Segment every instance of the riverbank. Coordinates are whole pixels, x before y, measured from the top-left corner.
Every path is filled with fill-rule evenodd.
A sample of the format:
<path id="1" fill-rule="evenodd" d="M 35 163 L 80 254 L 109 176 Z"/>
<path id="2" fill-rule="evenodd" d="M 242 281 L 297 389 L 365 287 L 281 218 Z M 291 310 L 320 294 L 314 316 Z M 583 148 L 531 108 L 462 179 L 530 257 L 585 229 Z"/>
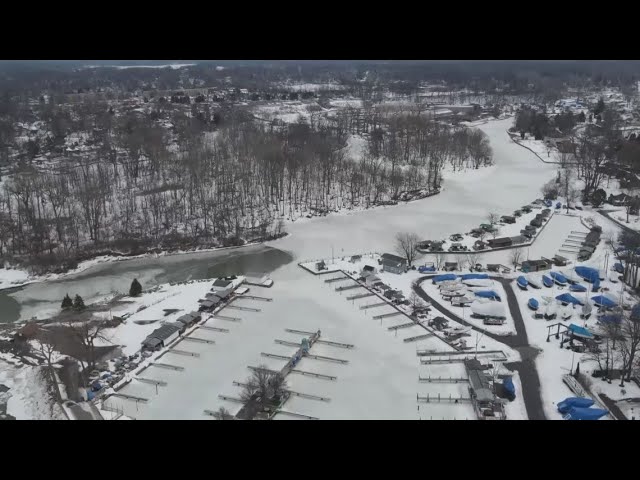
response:
<path id="1" fill-rule="evenodd" d="M 267 240 L 260 242 L 251 242 L 237 246 L 207 248 L 190 250 L 165 250 L 157 252 L 149 252 L 134 255 L 124 254 L 103 255 L 80 262 L 77 268 L 58 274 L 53 273 L 37 276 L 31 276 L 27 271 L 19 269 L 0 269 L 0 291 L 18 289 L 27 285 L 47 281 L 59 280 L 82 273 L 87 270 L 97 265 L 107 263 L 128 261 L 138 259 L 168 257 L 178 255 L 183 255 L 231 250 L 264 244 L 273 241 L 283 239 L 291 234 L 287 233 L 280 237 Z M 22 281 L 26 276 L 27 280 Z"/>

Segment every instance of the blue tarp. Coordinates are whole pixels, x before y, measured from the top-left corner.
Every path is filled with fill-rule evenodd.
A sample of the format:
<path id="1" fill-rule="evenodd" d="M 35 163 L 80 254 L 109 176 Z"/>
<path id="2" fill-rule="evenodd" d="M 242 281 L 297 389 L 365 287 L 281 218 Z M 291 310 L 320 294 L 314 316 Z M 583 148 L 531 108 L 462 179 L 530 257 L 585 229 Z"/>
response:
<path id="1" fill-rule="evenodd" d="M 575 267 L 575 271 L 577 275 L 578 275 L 588 282 L 593 283 L 599 280 L 599 273 L 597 269 L 589 267 L 583 266 Z"/>
<path id="2" fill-rule="evenodd" d="M 433 283 L 437 283 L 445 281 L 455 280 L 457 278 L 455 274 L 441 274 L 443 275 L 438 275 L 433 277 L 432 279 Z"/>
<path id="3" fill-rule="evenodd" d="M 431 272 L 435 271 L 435 266 L 420 266 L 418 269 L 419 273 Z"/>
<path id="4" fill-rule="evenodd" d="M 609 307 L 613 307 L 617 305 L 617 303 L 607 297 L 606 297 L 602 295 L 598 295 L 591 298 L 591 299 L 597 307 L 598 306 Z"/>
<path id="5" fill-rule="evenodd" d="M 547 200 L 544 202 L 547 207 L 552 207 L 553 204 L 551 200 Z"/>
<path id="6" fill-rule="evenodd" d="M 555 300 L 558 300 L 565 304 L 582 305 L 583 303 L 572 295 L 568 293 L 563 293 L 565 294 L 558 295 Z"/>
<path id="7" fill-rule="evenodd" d="M 624 265 L 621 263 L 617 263 L 613 265 L 615 266 L 613 267 L 616 272 L 621 274 L 624 273 Z"/>
<path id="8" fill-rule="evenodd" d="M 579 397 L 569 397 L 562 401 L 557 404 L 557 408 L 559 412 L 563 414 L 567 413 L 570 409 L 575 407 L 582 408 L 586 408 L 590 407 L 595 403 L 593 399 L 589 398 Z"/>
<path id="9" fill-rule="evenodd" d="M 583 327 L 581 327 L 575 324 L 570 324 L 568 328 L 569 331 L 575 336 L 581 337 L 584 338 L 593 338 L 593 334 L 587 329 Z"/>
<path id="10" fill-rule="evenodd" d="M 553 271 L 549 273 L 550 276 L 556 283 L 564 285 L 568 282 L 566 278 L 561 273 Z"/>
<path id="11" fill-rule="evenodd" d="M 606 324 L 617 324 L 621 323 L 622 319 L 623 318 L 619 315 L 603 315 L 597 318 L 598 322 Z"/>
<path id="12" fill-rule="evenodd" d="M 570 291 L 575 292 L 586 292 L 587 290 L 588 289 L 584 286 L 580 284 L 575 284 L 570 286 Z"/>
<path id="13" fill-rule="evenodd" d="M 539 307 L 539 302 L 534 298 L 530 298 L 528 301 L 528 306 L 533 310 L 537 310 Z"/>
<path id="14" fill-rule="evenodd" d="M 553 280 L 549 277 L 545 275 L 543 275 L 542 278 L 543 283 L 545 287 L 551 287 L 553 284 Z"/>
<path id="15" fill-rule="evenodd" d="M 459 275 L 459 276 L 462 280 L 481 279 L 489 279 L 489 275 L 484 273 L 471 273 L 467 274 Z"/>
<path id="16" fill-rule="evenodd" d="M 519 276 L 517 279 L 517 283 L 520 288 L 526 289 L 528 284 L 528 282 L 524 276 Z"/>
<path id="17" fill-rule="evenodd" d="M 481 291 L 475 292 L 475 295 L 479 297 L 484 298 L 496 299 L 500 302 L 500 298 L 499 296 L 495 291 L 489 290 L 487 291 Z"/>
<path id="18" fill-rule="evenodd" d="M 513 384 L 512 377 L 508 377 L 504 379 L 503 384 L 504 387 L 507 392 L 513 397 L 515 397 L 515 385 Z"/>
<path id="19" fill-rule="evenodd" d="M 566 420 L 597 420 L 604 416 L 608 414 L 608 411 L 606 410 L 594 408 L 588 408 L 572 407 L 564 418 Z"/>

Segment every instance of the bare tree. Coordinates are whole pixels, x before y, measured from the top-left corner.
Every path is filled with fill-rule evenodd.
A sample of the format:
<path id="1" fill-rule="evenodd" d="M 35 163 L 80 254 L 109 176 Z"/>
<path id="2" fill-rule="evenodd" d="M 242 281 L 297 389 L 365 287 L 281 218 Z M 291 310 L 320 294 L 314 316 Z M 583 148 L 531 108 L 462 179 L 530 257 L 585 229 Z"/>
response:
<path id="1" fill-rule="evenodd" d="M 565 167 L 560 170 L 560 174 L 559 195 L 565 198 L 567 210 L 568 214 L 570 203 L 573 202 L 577 197 L 578 193 L 574 187 L 575 177 L 575 171 L 569 167 Z"/>
<path id="2" fill-rule="evenodd" d="M 620 348 L 623 358 L 623 378 L 630 382 L 634 365 L 637 360 L 640 347 L 640 318 L 630 313 L 624 313 L 620 327 L 622 339 L 620 343 Z"/>
<path id="3" fill-rule="evenodd" d="M 494 226 L 490 233 L 493 239 L 495 239 L 498 235 L 500 233 L 500 229 Z"/>
<path id="4" fill-rule="evenodd" d="M 490 224 L 492 225 L 496 224 L 499 220 L 500 219 L 500 215 L 499 214 L 494 212 L 490 212 L 486 217 Z"/>
<path id="5" fill-rule="evenodd" d="M 66 326 L 71 338 L 80 344 L 83 348 L 78 350 L 77 359 L 83 366 L 85 361 L 89 371 L 95 368 L 97 358 L 95 341 L 111 343 L 111 339 L 107 331 L 111 326 L 110 322 L 106 320 L 97 320 L 75 321 L 71 319 L 67 322 Z"/>
<path id="6" fill-rule="evenodd" d="M 467 262 L 470 269 L 474 269 L 476 265 L 480 263 L 483 257 L 481 253 L 471 252 L 467 254 Z"/>
<path id="7" fill-rule="evenodd" d="M 516 270 L 518 265 L 520 264 L 523 258 L 524 254 L 523 250 L 520 248 L 512 249 L 509 259 L 514 268 L 514 270 Z"/>
<path id="8" fill-rule="evenodd" d="M 274 373 L 267 369 L 266 365 L 259 365 L 247 379 L 241 392 L 240 397 L 245 404 L 251 401 L 256 401 L 262 406 L 266 406 L 271 400 L 280 398 L 284 392 L 285 388 L 285 382 L 283 377 L 278 373 Z"/>
<path id="9" fill-rule="evenodd" d="M 620 350 L 615 348 L 616 343 L 620 344 L 620 329 L 619 325 L 613 324 L 605 324 L 600 327 L 600 333 L 604 339 L 603 343 L 588 350 L 584 358 L 595 362 L 600 370 L 604 375 L 603 379 L 608 379 L 610 383 L 611 371 L 615 369 L 618 365 L 621 359 Z"/>
<path id="10" fill-rule="evenodd" d="M 233 420 L 234 416 L 224 407 L 220 407 L 217 411 L 213 412 L 212 416 L 217 420 Z"/>
<path id="11" fill-rule="evenodd" d="M 414 312 L 423 308 L 426 306 L 426 302 L 414 291 L 413 290 L 408 299 L 412 308 L 413 308 Z"/>
<path id="12" fill-rule="evenodd" d="M 417 234 L 413 233 L 398 233 L 395 238 L 396 242 L 395 247 L 397 252 L 405 256 L 407 260 L 409 268 L 417 256 L 417 245 L 420 240 Z"/>
<path id="13" fill-rule="evenodd" d="M 446 259 L 446 255 L 443 253 L 438 253 L 434 255 L 434 263 L 436 270 L 440 270 L 444 264 Z"/>
<path id="14" fill-rule="evenodd" d="M 62 401 L 62 397 L 54 366 L 55 361 L 54 360 L 58 353 L 58 346 L 57 337 L 54 333 L 42 328 L 38 328 L 37 335 L 37 342 L 38 350 L 45 360 L 52 384 L 55 386 L 56 398 L 57 402 Z"/>

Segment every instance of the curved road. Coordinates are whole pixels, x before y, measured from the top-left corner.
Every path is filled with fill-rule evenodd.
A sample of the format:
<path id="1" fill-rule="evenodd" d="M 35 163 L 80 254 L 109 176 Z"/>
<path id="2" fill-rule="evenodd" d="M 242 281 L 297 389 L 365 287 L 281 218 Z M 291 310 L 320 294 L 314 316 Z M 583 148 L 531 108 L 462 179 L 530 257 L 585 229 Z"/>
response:
<path id="1" fill-rule="evenodd" d="M 420 297 L 429 302 L 437 310 L 445 316 L 459 323 L 469 326 L 473 329 L 519 352 L 521 356 L 521 361 L 505 363 L 505 367 L 519 372 L 527 415 L 530 420 L 546 420 L 540 393 L 540 382 L 535 361 L 536 356 L 539 352 L 536 348 L 529 346 L 524 322 L 517 299 L 511 287 L 512 279 L 497 277 L 489 277 L 501 283 L 506 293 L 507 301 L 516 329 L 516 335 L 503 336 L 482 330 L 475 325 L 459 317 L 439 304 L 437 300 L 429 296 L 420 286 L 422 282 L 430 280 L 433 275 L 422 277 L 415 285 L 414 290 Z"/>

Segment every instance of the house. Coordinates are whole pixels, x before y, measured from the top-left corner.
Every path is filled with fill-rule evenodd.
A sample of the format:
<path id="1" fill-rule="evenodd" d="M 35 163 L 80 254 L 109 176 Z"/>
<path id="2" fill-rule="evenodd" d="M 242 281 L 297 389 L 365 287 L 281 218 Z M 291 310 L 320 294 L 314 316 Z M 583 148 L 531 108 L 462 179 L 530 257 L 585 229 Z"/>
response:
<path id="1" fill-rule="evenodd" d="M 214 309 L 213 308 L 217 305 L 211 300 L 205 300 L 201 299 L 200 301 L 199 299 L 200 306 L 199 310 L 201 311 Z"/>
<path id="2" fill-rule="evenodd" d="M 624 206 L 628 202 L 631 197 L 623 193 L 618 194 L 620 195 L 616 195 L 610 194 L 608 200 L 607 200 L 611 205 L 618 206 Z"/>
<path id="3" fill-rule="evenodd" d="M 177 321 L 182 323 L 187 327 L 191 326 L 196 323 L 201 319 L 201 317 L 200 313 L 196 312 L 190 312 L 178 318 Z"/>
<path id="4" fill-rule="evenodd" d="M 381 256 L 381 263 L 383 271 L 398 274 L 404 273 L 407 268 L 407 261 L 405 258 L 395 255 L 386 253 Z"/>
<path id="5" fill-rule="evenodd" d="M 373 266 L 367 265 L 365 265 L 362 269 L 360 273 L 360 277 L 365 279 L 368 277 L 377 273 L 377 269 Z"/>
<path id="6" fill-rule="evenodd" d="M 370 287 L 374 285 L 379 282 L 382 282 L 380 278 L 378 276 L 371 274 L 373 275 L 368 275 L 365 280 L 366 285 Z"/>
<path id="7" fill-rule="evenodd" d="M 165 324 L 154 330 L 142 343 L 142 347 L 153 350 L 166 346 L 179 336 L 180 328 L 173 324 Z"/>
<path id="8" fill-rule="evenodd" d="M 503 237 L 501 238 L 493 239 L 489 239 L 487 242 L 490 247 L 493 248 L 505 247 L 510 246 L 512 245 L 512 241 L 510 237 Z"/>
<path id="9" fill-rule="evenodd" d="M 529 272 L 535 272 L 543 270 L 547 270 L 551 268 L 551 262 L 543 259 L 539 260 L 526 260 L 522 262 L 521 267 L 522 272 L 528 273 Z"/>
<path id="10" fill-rule="evenodd" d="M 233 285 L 231 281 L 219 278 L 213 283 L 211 290 L 216 295 L 222 299 L 228 297 L 233 290 Z"/>
<path id="11" fill-rule="evenodd" d="M 513 216 L 504 215 L 501 217 L 501 221 L 505 223 L 512 224 L 516 222 L 516 218 Z"/>
<path id="12" fill-rule="evenodd" d="M 185 330 L 186 332 L 187 325 L 184 323 L 180 321 L 176 320 L 175 322 L 171 322 L 166 324 L 167 325 L 171 325 L 176 327 L 177 328 L 180 335 L 184 334 Z"/>

